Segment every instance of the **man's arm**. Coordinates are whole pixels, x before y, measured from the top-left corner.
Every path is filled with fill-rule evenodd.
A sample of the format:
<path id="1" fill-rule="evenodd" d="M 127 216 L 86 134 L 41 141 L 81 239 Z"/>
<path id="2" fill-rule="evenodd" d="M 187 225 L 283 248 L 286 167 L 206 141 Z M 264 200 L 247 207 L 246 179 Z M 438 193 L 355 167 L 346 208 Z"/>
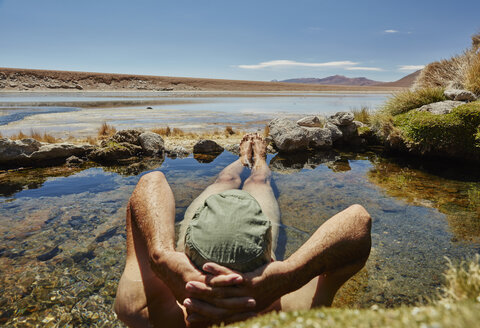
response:
<path id="1" fill-rule="evenodd" d="M 364 263 L 367 259 L 370 252 L 371 244 L 370 232 L 371 226 L 371 217 L 361 205 L 353 205 L 326 221 L 311 237 L 308 241 L 286 260 L 273 262 L 254 271 L 243 275 L 245 282 L 239 287 L 221 287 L 214 283 L 207 284 L 195 282 L 189 283 L 188 288 L 193 297 L 202 300 L 210 300 L 216 297 L 221 297 L 216 302 L 216 306 L 222 306 L 222 298 L 229 297 L 249 296 L 254 298 L 256 302 L 255 311 L 259 312 L 265 309 L 282 296 L 298 289 L 315 277 L 321 274 L 332 272 L 346 266 L 357 263 Z M 197 303 L 192 307 L 196 312 L 201 312 L 201 303 Z M 218 272 L 218 264 L 208 264 L 213 268 L 212 273 Z"/>

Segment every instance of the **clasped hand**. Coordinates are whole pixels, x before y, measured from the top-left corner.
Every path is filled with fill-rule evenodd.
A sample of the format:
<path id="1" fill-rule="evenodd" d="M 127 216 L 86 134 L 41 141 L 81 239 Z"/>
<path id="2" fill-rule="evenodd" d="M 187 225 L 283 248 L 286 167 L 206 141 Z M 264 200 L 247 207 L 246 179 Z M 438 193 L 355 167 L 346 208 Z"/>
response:
<path id="1" fill-rule="evenodd" d="M 273 275 L 266 274 L 268 267 L 274 265 L 275 261 L 252 272 L 242 274 L 217 264 L 209 262 L 204 265 L 202 269 L 207 273 L 205 281 L 190 281 L 186 284 L 185 289 L 188 296 L 183 302 L 188 314 L 187 320 L 189 324 L 210 324 L 223 322 L 228 323 L 247 319 L 254 316 L 261 311 L 265 309 L 276 300 L 275 286 L 272 282 Z"/>

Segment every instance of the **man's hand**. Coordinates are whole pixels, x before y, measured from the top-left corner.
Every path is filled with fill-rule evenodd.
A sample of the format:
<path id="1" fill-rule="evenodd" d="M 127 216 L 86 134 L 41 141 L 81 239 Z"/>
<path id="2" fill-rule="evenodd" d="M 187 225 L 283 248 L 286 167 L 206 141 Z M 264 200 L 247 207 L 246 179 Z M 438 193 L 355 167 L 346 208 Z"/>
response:
<path id="1" fill-rule="evenodd" d="M 214 276 L 208 276 L 205 282 L 193 281 L 189 282 L 186 287 L 189 293 L 192 297 L 185 300 L 184 304 L 190 314 L 188 319 L 193 321 L 209 319 L 215 322 L 231 322 L 239 320 L 243 320 L 267 308 L 284 294 L 284 286 L 287 272 L 282 262 L 272 262 L 252 272 L 241 275 L 244 281 L 235 286 L 229 285 L 224 277 L 234 274 L 241 274 L 214 263 L 208 263 L 204 265 L 203 270 L 212 274 Z"/>

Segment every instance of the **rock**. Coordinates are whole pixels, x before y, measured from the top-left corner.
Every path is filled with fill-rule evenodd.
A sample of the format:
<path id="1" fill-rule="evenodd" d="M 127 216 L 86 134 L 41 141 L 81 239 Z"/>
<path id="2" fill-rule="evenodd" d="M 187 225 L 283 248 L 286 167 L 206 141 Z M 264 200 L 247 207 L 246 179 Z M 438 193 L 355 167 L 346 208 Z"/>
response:
<path id="1" fill-rule="evenodd" d="M 71 166 L 83 163 L 84 161 L 76 156 L 72 155 L 66 159 L 66 164 L 69 166 Z"/>
<path id="2" fill-rule="evenodd" d="M 234 154 L 239 156 L 240 154 L 240 148 L 239 144 L 233 144 L 226 147 L 226 149 L 230 152 Z"/>
<path id="3" fill-rule="evenodd" d="M 163 152 L 164 148 L 164 141 L 162 137 L 156 133 L 152 132 L 144 132 L 138 136 L 138 139 L 144 153 L 149 156 L 156 155 Z"/>
<path id="4" fill-rule="evenodd" d="M 331 131 L 331 136 L 333 144 L 334 143 L 339 140 L 343 138 L 343 134 L 341 130 L 340 130 L 338 126 L 330 122 L 327 122 L 325 126 L 327 128 Z"/>
<path id="5" fill-rule="evenodd" d="M 327 128 L 313 128 L 305 127 L 305 128 L 308 132 L 309 147 L 317 149 L 326 149 L 331 147 L 332 145 L 332 132 Z"/>
<path id="6" fill-rule="evenodd" d="M 461 105 L 465 103 L 459 101 L 445 100 L 447 101 L 438 102 L 425 105 L 419 108 L 415 109 L 417 111 L 425 111 L 437 115 L 450 113 L 452 109 Z"/>
<path id="7" fill-rule="evenodd" d="M 116 133 L 111 137 L 108 139 L 114 141 L 118 143 L 127 143 L 135 145 L 140 146 L 140 143 L 138 138 L 142 133 L 143 131 L 135 129 L 130 129 L 128 130 L 122 130 Z"/>
<path id="8" fill-rule="evenodd" d="M 354 117 L 353 113 L 349 112 L 337 112 L 337 113 L 333 115 L 328 118 L 328 121 L 338 126 L 342 126 L 351 124 L 353 122 L 354 118 Z"/>
<path id="9" fill-rule="evenodd" d="M 305 152 L 293 154 L 283 154 L 277 155 L 271 159 L 269 166 L 271 170 L 283 174 L 289 174 L 301 171 L 303 169 L 314 169 L 323 163 L 327 163 L 338 159 L 338 154 L 330 150 L 330 151 Z"/>
<path id="10" fill-rule="evenodd" d="M 357 129 L 362 127 L 366 127 L 367 125 L 362 122 L 358 121 L 354 121 L 352 122 L 356 125 Z"/>
<path id="11" fill-rule="evenodd" d="M 475 94 L 471 92 L 466 90 L 454 89 L 448 89 L 444 91 L 444 93 L 445 97 L 450 100 L 459 101 L 475 101 L 477 98 Z"/>
<path id="12" fill-rule="evenodd" d="M 194 153 L 194 159 L 198 161 L 200 163 L 209 163 L 216 159 L 215 158 L 219 156 L 220 153 L 212 153 L 208 154 L 202 153 Z"/>
<path id="13" fill-rule="evenodd" d="M 294 152 L 304 150 L 309 146 L 308 132 L 306 129 L 287 119 L 281 118 L 276 118 L 271 121 L 268 124 L 270 132 L 269 132 L 275 147 L 281 152 Z"/>
<path id="14" fill-rule="evenodd" d="M 352 122 L 352 123 L 348 125 L 344 125 L 338 126 L 338 127 L 342 133 L 343 137 L 343 141 L 347 142 L 353 137 L 359 136 L 358 135 L 357 125 Z"/>
<path id="15" fill-rule="evenodd" d="M 25 165 L 40 166 L 52 162 L 60 162 L 71 156 L 83 156 L 93 149 L 91 145 L 76 145 L 67 143 L 49 144 L 43 144 L 33 139 L 13 140 L 2 138 L 0 141 L 0 166 L 13 167 L 23 166 Z"/>
<path id="16" fill-rule="evenodd" d="M 205 154 L 211 154 L 209 153 L 217 154 L 223 152 L 224 148 L 217 144 L 215 141 L 203 139 L 199 141 L 194 145 L 193 150 L 194 153 Z"/>
<path id="17" fill-rule="evenodd" d="M 183 147 L 179 146 L 175 146 L 174 148 L 166 150 L 165 151 L 170 158 L 177 158 L 175 157 L 183 158 L 188 156 L 189 154 L 189 152 Z"/>
<path id="18" fill-rule="evenodd" d="M 147 109 L 153 109 L 153 108 L 149 106 L 147 107 L 145 108 Z"/>
<path id="19" fill-rule="evenodd" d="M 308 116 L 301 119 L 297 121 L 297 124 L 301 126 L 308 127 L 323 127 L 323 125 L 319 118 L 316 116 L 315 116 L 311 115 L 313 116 Z"/>
<path id="20" fill-rule="evenodd" d="M 118 227 L 113 227 L 111 228 L 97 236 L 95 239 L 96 242 L 103 242 L 111 238 L 118 233 L 117 232 Z"/>
<path id="21" fill-rule="evenodd" d="M 38 256 L 37 257 L 38 260 L 41 261 L 46 261 L 51 259 L 63 251 L 57 246 L 56 245 L 53 249 L 45 253 Z"/>
<path id="22" fill-rule="evenodd" d="M 133 144 L 122 142 L 124 143 L 117 143 L 110 140 L 104 147 L 98 148 L 94 150 L 90 153 L 88 157 L 92 160 L 96 162 L 103 163 L 112 163 L 120 159 L 124 159 L 132 157 L 137 155 L 142 152 L 142 148 Z"/>

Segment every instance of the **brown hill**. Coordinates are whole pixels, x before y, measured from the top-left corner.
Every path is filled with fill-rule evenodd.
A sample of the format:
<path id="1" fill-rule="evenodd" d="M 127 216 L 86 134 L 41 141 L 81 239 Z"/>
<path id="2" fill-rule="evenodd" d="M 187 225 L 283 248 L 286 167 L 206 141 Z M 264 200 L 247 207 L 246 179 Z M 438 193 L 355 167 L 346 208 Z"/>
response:
<path id="1" fill-rule="evenodd" d="M 0 91 L 197 91 L 316 91 L 339 92 L 351 91 L 362 92 L 389 92 L 399 88 L 388 86 L 354 86 L 332 85 L 321 85 L 294 83 L 287 83 L 252 81 L 216 79 L 156 76 L 84 72 L 5 68 L 0 68 Z"/>
<path id="2" fill-rule="evenodd" d="M 371 80 L 364 77 L 349 78 L 345 76 L 341 75 L 336 75 L 323 78 L 297 78 L 284 80 L 279 82 L 294 83 L 303 83 L 314 84 L 335 85 L 363 86 L 376 85 L 383 83 L 382 82 Z"/>
<path id="3" fill-rule="evenodd" d="M 407 88 L 411 87 L 414 83 L 419 74 L 420 74 L 421 70 L 418 70 L 396 81 L 392 82 L 385 82 L 377 84 L 374 85 L 378 86 L 391 87 L 396 87 Z"/>

